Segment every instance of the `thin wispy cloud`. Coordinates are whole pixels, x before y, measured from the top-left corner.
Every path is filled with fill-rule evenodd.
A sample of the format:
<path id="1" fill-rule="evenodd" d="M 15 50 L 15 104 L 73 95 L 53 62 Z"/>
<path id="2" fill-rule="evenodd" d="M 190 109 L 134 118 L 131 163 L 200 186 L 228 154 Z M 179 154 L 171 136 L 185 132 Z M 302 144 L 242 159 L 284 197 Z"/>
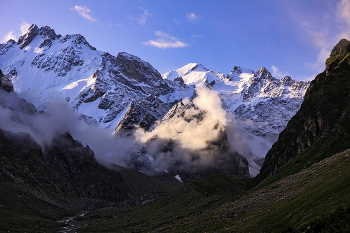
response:
<path id="1" fill-rule="evenodd" d="M 137 20 L 139 21 L 137 22 L 141 25 L 145 25 L 148 19 L 148 18 L 152 16 L 152 14 L 150 14 L 147 10 L 142 8 L 143 7 L 138 8 L 141 9 L 143 12 L 144 13 L 140 15 Z"/>
<path id="2" fill-rule="evenodd" d="M 96 22 L 98 20 L 94 18 L 89 14 L 92 12 L 88 7 L 84 6 L 79 6 L 77 5 L 70 9 L 73 11 L 77 11 L 79 15 L 88 20 L 92 22 Z"/>
<path id="3" fill-rule="evenodd" d="M 147 22 L 149 18 L 150 17 L 154 16 L 145 9 L 141 7 L 138 8 L 143 12 L 141 14 L 136 17 L 131 16 L 127 16 L 129 20 L 135 21 L 140 25 L 144 26 Z"/>
<path id="4" fill-rule="evenodd" d="M 20 28 L 19 28 L 21 32 L 22 33 L 18 36 L 20 36 L 24 35 L 28 30 L 31 25 L 28 23 L 22 18 L 22 23 L 20 24 Z M 16 40 L 17 40 L 17 38 L 14 32 L 12 31 L 9 32 L 9 33 L 4 36 L 0 42 L 2 43 L 6 43 L 7 41 L 11 39 Z"/>
<path id="5" fill-rule="evenodd" d="M 350 2 L 347 0 L 343 0 L 338 3 L 337 10 L 338 11 L 336 15 L 337 15 L 339 21 L 340 19 L 341 23 L 343 23 L 342 31 L 339 36 L 339 37 L 344 38 L 350 38 Z"/>
<path id="6" fill-rule="evenodd" d="M 188 20 L 193 23 L 198 21 L 204 18 L 201 17 L 203 16 L 197 15 L 194 13 L 188 13 L 190 14 L 186 14 Z"/>
<path id="7" fill-rule="evenodd" d="M 176 38 L 171 36 L 168 34 L 161 31 L 155 31 L 155 35 L 159 38 L 155 40 L 150 40 L 147 42 L 143 42 L 144 45 L 147 45 L 163 49 L 170 48 L 180 48 L 188 46 L 189 45 L 181 41 Z"/>
<path id="8" fill-rule="evenodd" d="M 317 28 L 305 21 L 301 22 L 301 24 L 304 28 L 304 30 L 308 36 L 312 39 L 312 43 L 315 47 L 319 49 L 316 61 L 304 64 L 306 65 L 304 66 L 318 72 L 322 72 L 325 68 L 325 61 L 329 56 L 335 44 L 339 42 L 340 39 L 345 38 L 350 39 L 350 1 L 346 0 L 340 0 L 337 5 L 335 15 L 339 24 L 337 27 L 338 32 L 334 33 L 335 32 L 330 32 L 329 28 L 325 27 L 321 29 Z"/>
<path id="9" fill-rule="evenodd" d="M 272 72 L 272 76 L 280 79 L 286 76 L 289 76 L 288 72 L 283 72 L 279 70 L 280 69 L 275 66 L 273 64 L 271 67 Z"/>
<path id="10" fill-rule="evenodd" d="M 193 34 L 191 35 L 191 39 L 199 38 L 203 38 L 205 36 L 201 35 Z"/>
<path id="11" fill-rule="evenodd" d="M 183 24 L 181 22 L 176 19 L 175 19 L 171 21 L 175 22 L 173 23 L 179 24 Z"/>
<path id="12" fill-rule="evenodd" d="M 21 35 L 24 35 L 28 30 L 31 25 L 28 23 L 22 18 L 22 24 L 20 26 Z"/>
<path id="13" fill-rule="evenodd" d="M 308 23 L 304 21 L 300 23 L 304 28 L 304 30 L 309 38 L 311 38 L 313 46 L 319 50 L 316 61 L 312 62 L 305 63 L 305 67 L 315 71 L 317 72 L 321 72 L 324 70 L 325 66 L 325 62 L 329 55 L 333 46 L 337 43 L 336 39 L 330 39 L 330 34 L 328 29 L 326 28 L 319 30 L 318 30 L 312 27 L 314 26 Z"/>
<path id="14" fill-rule="evenodd" d="M 16 38 L 13 32 L 14 31 L 11 31 L 3 37 L 1 43 L 5 43 L 9 40 L 11 39 L 16 40 Z"/>

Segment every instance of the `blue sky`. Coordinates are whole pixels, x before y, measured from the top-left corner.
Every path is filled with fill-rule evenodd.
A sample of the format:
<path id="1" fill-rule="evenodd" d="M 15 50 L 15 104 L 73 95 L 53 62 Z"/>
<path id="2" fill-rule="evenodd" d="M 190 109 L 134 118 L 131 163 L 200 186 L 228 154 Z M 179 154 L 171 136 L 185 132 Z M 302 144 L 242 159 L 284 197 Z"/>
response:
<path id="1" fill-rule="evenodd" d="M 55 30 L 57 34 L 82 34 L 90 44 L 100 50 L 116 55 L 120 52 L 127 52 L 133 54 L 150 63 L 162 74 L 171 70 L 177 69 L 191 62 L 200 63 L 211 70 L 226 74 L 230 72 L 235 65 L 256 70 L 264 66 L 276 77 L 280 78 L 286 75 L 298 80 L 309 80 L 324 69 L 324 63 L 334 45 L 342 38 L 350 39 L 350 0 L 332 0 L 328 1 L 320 0 L 249 0 L 245 1 L 225 0 L 148 0 L 110 1 L 106 0 L 92 1 L 83 1 L 5 0 L 1 2 L 0 15 L 0 39 L 2 43 L 10 38 L 18 38 L 28 25 L 49 26 Z"/>

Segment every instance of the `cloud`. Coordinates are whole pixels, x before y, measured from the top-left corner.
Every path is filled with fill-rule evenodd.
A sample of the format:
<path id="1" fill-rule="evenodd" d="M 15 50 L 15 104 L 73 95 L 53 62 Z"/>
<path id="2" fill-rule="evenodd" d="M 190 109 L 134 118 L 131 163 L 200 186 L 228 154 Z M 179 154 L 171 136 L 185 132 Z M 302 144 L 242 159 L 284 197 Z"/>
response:
<path id="1" fill-rule="evenodd" d="M 199 107 L 199 108 L 211 113 L 215 119 L 222 123 L 225 127 L 227 124 L 227 120 L 226 111 L 222 108 L 221 99 L 218 92 L 205 88 L 198 88 L 196 91 L 197 95 L 198 95 L 193 101 L 194 104 Z"/>
<path id="2" fill-rule="evenodd" d="M 163 49 L 170 48 L 180 48 L 188 46 L 189 45 L 181 41 L 176 38 L 171 36 L 166 33 L 159 31 L 155 31 L 155 35 L 159 38 L 155 40 L 150 40 L 147 42 L 143 42 L 144 45 L 148 45 Z"/>
<path id="3" fill-rule="evenodd" d="M 21 35 L 24 35 L 28 30 L 31 25 L 28 23 L 23 19 L 22 20 L 22 24 L 20 25 Z"/>
<path id="4" fill-rule="evenodd" d="M 176 19 L 175 19 L 171 21 L 175 22 L 173 23 L 179 24 L 183 24 L 181 22 Z"/>
<path id="5" fill-rule="evenodd" d="M 9 40 L 11 39 L 16 40 L 16 38 L 13 32 L 14 31 L 10 31 L 9 33 L 4 36 L 1 42 L 1 43 L 5 43 Z"/>
<path id="6" fill-rule="evenodd" d="M 153 131 L 149 132 L 146 132 L 140 129 L 136 132 L 136 139 L 144 144 L 154 137 L 156 137 L 163 139 L 171 139 L 179 142 L 182 148 L 194 150 L 207 148 L 207 142 L 213 140 L 217 139 L 220 130 L 216 127 L 218 123 L 226 127 L 228 121 L 226 112 L 222 107 L 221 100 L 217 92 L 206 88 L 196 88 L 197 97 L 193 101 L 194 106 L 189 99 L 185 99 L 182 103 L 188 105 L 185 109 L 184 113 L 164 121 L 155 127 Z"/>
<path id="7" fill-rule="evenodd" d="M 192 101 L 188 98 L 177 104 L 176 108 L 171 117 L 166 118 L 156 125 L 152 131 L 145 131 L 139 128 L 135 133 L 135 140 L 145 145 L 146 153 L 153 158 L 151 165 L 157 169 L 173 172 L 179 169 L 184 169 L 193 171 L 199 168 L 204 168 L 208 166 L 216 166 L 219 158 L 223 156 L 233 156 L 225 153 L 229 151 L 237 151 L 247 158 L 250 168 L 256 167 L 255 172 L 251 174 L 255 176 L 261 168 L 252 160 L 260 156 L 253 156 L 250 146 L 259 154 L 265 154 L 267 151 L 265 144 L 271 145 L 273 144 L 263 139 L 259 139 L 248 133 L 242 131 L 243 128 L 241 123 L 237 124 L 235 118 L 227 113 L 222 107 L 221 100 L 217 92 L 207 88 L 196 89 L 197 97 Z M 224 150 L 225 146 L 216 147 L 216 142 L 225 143 L 226 139 L 230 147 Z M 241 130 L 238 126 L 242 126 Z M 251 145 L 247 144 L 251 141 Z"/>
<path id="8" fill-rule="evenodd" d="M 193 23 L 198 21 L 202 19 L 203 19 L 202 16 L 194 14 L 195 13 L 188 13 L 190 14 L 186 14 L 188 20 Z"/>
<path id="9" fill-rule="evenodd" d="M 135 132 L 135 137 L 137 141 L 145 145 L 147 152 L 153 159 L 152 164 L 155 168 L 163 170 L 168 170 L 176 164 L 184 168 L 211 165 L 215 164 L 214 158 L 217 153 L 219 148 L 212 146 L 209 142 L 222 139 L 223 134 L 225 131 L 224 127 L 227 123 L 226 114 L 222 107 L 220 98 L 216 92 L 203 88 L 196 91 L 198 96 L 192 102 L 188 99 L 182 102 L 187 104 L 185 105 L 178 103 L 176 113 L 171 117 L 160 122 L 153 130 L 149 132 L 139 129 Z"/>
<path id="10" fill-rule="evenodd" d="M 341 38 L 350 38 L 350 2 L 347 0 L 343 0 L 339 2 L 337 6 L 337 14 L 338 20 L 342 23 L 343 23 L 342 31 L 339 36 Z"/>
<path id="11" fill-rule="evenodd" d="M 283 72 L 279 70 L 276 66 L 272 65 L 271 67 L 272 71 L 272 75 L 275 77 L 280 79 L 284 77 L 289 75 L 288 72 Z"/>
<path id="12" fill-rule="evenodd" d="M 193 34 L 191 35 L 191 39 L 199 38 L 203 38 L 205 36 L 201 35 Z"/>
<path id="13" fill-rule="evenodd" d="M 91 11 L 88 7 L 84 6 L 80 6 L 76 5 L 76 6 L 70 9 L 73 11 L 77 11 L 78 13 L 79 14 L 84 18 L 92 22 L 96 22 L 97 20 L 90 15 Z"/>
<path id="14" fill-rule="evenodd" d="M 315 71 L 317 72 L 321 72 L 324 70 L 325 66 L 325 62 L 327 58 L 328 58 L 331 51 L 332 46 L 334 46 L 337 42 L 337 40 L 333 38 L 334 39 L 330 38 L 330 34 L 329 29 L 325 28 L 321 30 L 317 30 L 311 25 L 307 22 L 303 21 L 300 23 L 309 38 L 311 38 L 312 43 L 315 48 L 319 49 L 319 50 L 316 61 L 312 62 L 305 63 L 305 67 Z"/>
<path id="15" fill-rule="evenodd" d="M 138 8 L 144 12 L 141 14 L 136 18 L 132 16 L 127 16 L 130 20 L 135 21 L 139 22 L 137 23 L 143 26 L 145 25 L 149 17 L 150 17 L 154 16 L 145 9 L 141 7 Z"/>
<path id="16" fill-rule="evenodd" d="M 36 112 L 34 106 L 19 98 L 14 92 L 7 93 L 0 89 L 0 127 L 2 130 L 9 131 L 16 133 L 21 132 L 27 132 L 43 147 L 50 144 L 56 135 L 68 132 L 72 135 L 74 139 L 80 141 L 82 144 L 87 145 L 93 150 L 97 160 L 105 165 L 109 163 L 114 163 L 123 166 L 127 165 L 125 163 L 129 158 L 128 153 L 138 147 L 134 140 L 121 138 L 117 136 L 112 137 L 111 132 L 96 125 L 90 125 L 84 122 L 78 122 L 75 110 L 64 100 L 58 96 L 52 96 L 50 100 L 45 104 L 45 112 Z"/>
<path id="17" fill-rule="evenodd" d="M 141 9 L 143 12 L 144 13 L 140 15 L 137 19 L 138 23 L 141 25 L 145 25 L 148 19 L 148 18 L 152 16 L 152 14 L 150 14 L 147 10 L 142 8 L 143 7 L 138 8 Z"/>
<path id="18" fill-rule="evenodd" d="M 335 44 L 339 42 L 339 40 L 345 38 L 350 39 L 350 2 L 347 0 L 342 0 L 337 3 L 335 14 L 334 12 L 335 18 L 338 22 L 336 26 L 332 26 L 332 29 L 325 26 L 321 29 L 305 21 L 300 22 L 300 24 L 304 29 L 307 35 L 310 37 L 315 48 L 319 49 L 316 61 L 306 63 L 305 66 L 316 72 L 322 72 L 325 68 L 325 61 L 329 56 Z"/>

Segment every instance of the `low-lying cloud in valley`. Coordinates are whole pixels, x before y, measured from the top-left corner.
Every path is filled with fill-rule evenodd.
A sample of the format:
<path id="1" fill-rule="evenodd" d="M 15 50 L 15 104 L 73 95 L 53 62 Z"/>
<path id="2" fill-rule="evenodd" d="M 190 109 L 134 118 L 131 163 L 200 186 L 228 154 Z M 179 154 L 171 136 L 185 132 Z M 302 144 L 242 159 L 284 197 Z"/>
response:
<path id="1" fill-rule="evenodd" d="M 44 148 L 58 134 L 69 132 L 75 139 L 88 146 L 94 151 L 96 159 L 104 165 L 115 164 L 149 172 L 153 170 L 173 170 L 175 165 L 178 170 L 185 169 L 198 169 L 213 166 L 225 160 L 224 156 L 238 156 L 232 153 L 236 151 L 248 159 L 248 162 L 253 164 L 255 170 L 259 168 L 254 165 L 254 156 L 246 141 L 249 137 L 240 129 L 232 116 L 228 115 L 221 105 L 221 100 L 216 92 L 206 88 L 196 90 L 197 96 L 192 100 L 187 98 L 176 104 L 172 110 L 160 121 L 154 126 L 152 131 L 145 131 L 140 128 L 135 131 L 133 137 L 125 138 L 113 135 L 111 131 L 97 126 L 77 121 L 77 114 L 71 106 L 59 96 L 53 97 L 46 105 L 45 112 L 37 112 L 33 105 L 17 97 L 15 93 L 0 92 L 0 128 L 7 131 L 18 132 L 27 132 Z"/>

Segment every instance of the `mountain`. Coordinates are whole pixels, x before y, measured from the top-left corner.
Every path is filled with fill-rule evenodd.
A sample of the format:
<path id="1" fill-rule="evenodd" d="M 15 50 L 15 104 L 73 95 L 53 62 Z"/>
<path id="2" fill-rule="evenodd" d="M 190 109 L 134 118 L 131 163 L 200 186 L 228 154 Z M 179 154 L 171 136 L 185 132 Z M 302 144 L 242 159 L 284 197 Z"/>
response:
<path id="1" fill-rule="evenodd" d="M 278 135 L 286 126 L 288 121 L 299 109 L 306 91 L 310 83 L 302 81 L 297 82 L 288 76 L 281 79 L 274 78 L 268 70 L 263 67 L 255 72 L 251 70 L 235 66 L 231 73 L 226 76 L 217 72 L 211 71 L 200 64 L 191 63 L 177 70 L 171 71 L 163 75 L 163 78 L 169 80 L 181 80 L 188 85 L 194 85 L 197 87 L 209 87 L 218 93 L 222 101 L 222 106 L 236 118 L 241 126 L 243 133 L 247 139 L 247 143 L 252 142 L 249 146 L 254 153 L 259 156 L 264 156 L 276 140 Z"/>
<path id="2" fill-rule="evenodd" d="M 98 51 L 88 43 L 84 37 L 78 34 L 62 36 L 56 34 L 54 30 L 47 26 L 39 27 L 33 24 L 23 36 L 19 37 L 18 41 L 10 40 L 6 43 L 0 45 L 0 67 L 7 78 L 12 81 L 14 90 L 22 96 L 30 99 L 39 98 L 33 103 L 41 110 L 45 108 L 44 102 L 54 95 L 59 95 L 68 101 L 76 110 L 81 119 L 91 123 L 97 124 L 102 127 L 114 130 L 134 100 L 146 98 L 150 95 L 159 96 L 174 92 L 189 91 L 186 86 L 163 79 L 157 70 L 148 63 L 133 55 L 123 52 L 119 53 L 116 57 L 106 52 Z M 163 108 L 168 108 L 168 102 L 158 104 Z"/>
<path id="3" fill-rule="evenodd" d="M 263 68 L 256 72 L 236 66 L 229 75 L 225 75 L 211 71 L 200 64 L 191 63 L 177 70 L 169 72 L 162 77 L 157 70 L 148 63 L 133 55 L 121 52 L 116 57 L 108 53 L 99 51 L 89 44 L 83 36 L 77 34 L 63 36 L 56 34 L 54 30 L 47 26 L 41 28 L 33 24 L 24 35 L 20 37 L 18 41 L 10 40 L 5 44 L 0 44 L 0 67 L 7 78 L 12 81 L 14 90 L 22 96 L 28 99 L 40 110 L 45 109 L 45 101 L 53 95 L 59 95 L 75 107 L 80 119 L 118 132 L 122 135 L 130 135 L 130 130 L 136 125 L 149 129 L 156 120 L 162 118 L 175 102 L 185 98 L 193 97 L 195 87 L 210 87 L 218 92 L 222 99 L 224 107 L 235 115 L 244 125 L 244 131 L 248 131 L 247 137 L 252 138 L 256 137 L 263 138 L 256 146 L 250 145 L 254 153 L 259 156 L 264 156 L 278 135 L 284 128 L 287 122 L 300 106 L 305 91 L 309 82 L 296 82 L 289 77 L 280 80 L 273 78 L 269 72 Z M 40 99 L 35 100 L 31 96 Z"/>
<path id="4" fill-rule="evenodd" d="M 241 187 L 243 192 L 236 190 L 227 191 L 223 189 L 223 179 L 228 187 L 228 176 L 214 176 L 193 181 L 173 192 L 137 209 L 133 210 L 120 218 L 112 219 L 102 222 L 107 218 L 98 218 L 102 212 L 97 211 L 84 219 L 91 224 L 86 230 L 94 231 L 99 230 L 125 232 L 129 231 L 196 232 L 348 232 L 350 228 L 349 220 L 350 212 L 349 189 L 350 173 L 349 169 L 350 161 L 350 116 L 349 112 L 350 64 L 350 41 L 343 39 L 335 46 L 326 62 L 326 69 L 311 82 L 300 109 L 289 121 L 286 128 L 280 133 L 279 137 L 267 154 L 260 174 L 246 183 L 240 178 L 234 180 L 234 187 Z M 256 183 L 254 187 L 250 186 L 250 182 Z M 108 216 L 113 216 L 109 210 Z"/>
<path id="5" fill-rule="evenodd" d="M 208 84 L 215 83 L 223 79 L 224 77 L 223 75 L 217 72 L 214 72 L 209 70 L 202 65 L 201 64 L 193 63 L 189 63 L 189 64 L 177 70 L 173 71 L 171 71 L 163 75 L 163 78 L 169 80 L 176 80 L 176 78 L 181 78 L 187 86 L 188 85 L 194 85 L 197 87 L 204 87 L 208 85 Z"/>
<path id="6" fill-rule="evenodd" d="M 250 177 L 249 171 L 250 167 L 246 158 L 230 147 L 225 125 L 215 118 L 212 113 L 201 109 L 191 102 L 185 104 L 178 102 L 164 117 L 154 130 L 144 135 L 145 145 L 146 151 L 152 159 L 154 164 L 157 164 L 161 168 L 166 168 L 168 173 L 179 177 L 185 183 L 191 180 L 218 174 L 236 175 L 242 177 Z"/>
<path id="7" fill-rule="evenodd" d="M 299 110 L 288 123 L 287 127 L 281 132 L 278 139 L 266 156 L 264 164 L 259 175 L 258 180 L 262 180 L 268 176 L 279 172 L 287 162 L 293 168 L 293 172 L 300 170 L 331 155 L 342 151 L 346 149 L 350 146 L 349 136 L 350 130 L 348 123 L 350 119 L 349 105 L 350 71 L 349 64 L 350 42 L 343 38 L 333 49 L 329 57 L 326 62 L 326 70 L 318 75 L 311 83 L 307 91 L 303 102 Z M 282 176 L 289 174 L 286 170 Z"/>
<path id="8" fill-rule="evenodd" d="M 226 76 L 218 72 L 214 72 L 197 63 L 191 63 L 177 70 L 169 72 L 162 77 L 157 70 L 148 63 L 133 55 L 121 52 L 116 57 L 108 53 L 99 51 L 88 43 L 84 37 L 78 34 L 62 36 L 56 34 L 54 30 L 47 26 L 43 27 L 32 25 L 27 32 L 16 41 L 11 40 L 4 44 L 0 45 L 0 66 L 6 77 L 1 83 L 13 82 L 13 87 L 9 86 L 9 90 L 14 89 L 20 96 L 34 101 L 34 105 L 40 110 L 47 108 L 46 102 L 50 97 L 57 95 L 61 96 L 75 108 L 79 119 L 86 122 L 110 129 L 116 135 L 123 137 L 131 137 L 139 127 L 149 131 L 153 130 L 157 122 L 162 120 L 176 103 L 187 98 L 192 99 L 196 97 L 195 88 L 206 87 L 210 88 L 219 94 L 222 106 L 236 119 L 237 130 L 244 145 L 243 149 L 238 147 L 230 149 L 237 151 L 248 159 L 251 176 L 256 176 L 259 171 L 263 157 L 276 139 L 278 134 L 284 129 L 289 119 L 299 108 L 309 82 L 296 82 L 288 76 L 280 80 L 273 77 L 267 69 L 261 68 L 257 72 L 239 67 L 234 67 L 231 73 Z M 39 97 L 35 101 L 31 96 Z"/>
<path id="9" fill-rule="evenodd" d="M 103 128 L 109 128 L 116 135 L 122 137 L 132 137 L 138 127 L 148 131 L 153 129 L 156 122 L 164 117 L 177 101 L 187 98 L 195 98 L 194 86 L 188 85 L 181 79 L 169 80 L 163 79 L 157 70 L 148 63 L 135 56 L 122 52 L 115 56 L 104 52 L 98 51 L 88 43 L 82 35 L 57 35 L 54 30 L 47 26 L 40 28 L 33 24 L 24 35 L 19 38 L 17 42 L 11 40 L 0 46 L 0 67 L 6 75 L 2 82 L 11 81 L 14 89 L 22 97 L 32 100 L 31 96 L 40 97 L 33 103 L 40 111 L 49 107 L 46 101 L 55 94 L 61 96 L 76 109 L 78 119 L 89 123 L 98 125 Z M 236 169 L 226 169 L 228 174 L 237 174 L 247 176 L 246 160 L 235 154 L 229 163 Z M 144 154 L 141 149 L 129 154 L 129 159 L 124 160 L 128 167 L 138 170 L 140 162 L 148 164 L 154 161 L 139 156 Z M 203 171 L 197 178 L 207 174 L 218 173 L 224 170 L 215 168 L 215 171 Z M 228 159 L 233 152 L 226 153 L 230 148 L 228 146 L 222 149 Z M 201 70 L 206 70 L 203 66 L 197 65 L 192 69 Z M 192 180 L 196 176 L 189 175 Z M 183 177 L 185 181 L 190 180 Z"/>
<path id="10" fill-rule="evenodd" d="M 38 139 L 44 136 L 50 128 L 43 126 L 44 132 L 33 124 L 45 124 L 45 120 L 50 113 L 37 110 L 34 105 L 19 97 L 12 91 L 6 92 L 0 88 L 0 109 L 1 113 L 0 136 L 0 149 L 1 153 L 0 160 L 1 167 L 0 172 L 0 180 L 1 206 L 0 210 L 1 222 L 0 231 L 39 231 L 55 231 L 66 226 L 65 218 L 71 215 L 79 215 L 91 209 L 112 206 L 128 209 L 147 203 L 182 185 L 182 183 L 171 177 L 162 180 L 152 178 L 142 173 L 115 165 L 110 165 L 108 168 L 98 163 L 93 152 L 90 148 L 73 139 L 70 133 L 66 132 L 62 133 L 58 132 L 50 140 L 36 141 L 33 136 Z M 13 132 L 1 129 L 4 127 L 10 128 Z M 24 128 L 31 133 L 23 132 Z M 32 119 L 40 119 L 37 123 Z M 4 78 L 1 72 L 0 79 Z"/>
<path id="11" fill-rule="evenodd" d="M 350 125 L 349 103 L 350 83 L 350 41 L 343 39 L 335 46 L 326 62 L 326 70 L 318 75 L 311 83 L 294 81 L 289 77 L 277 80 L 263 67 L 256 72 L 238 67 L 225 76 L 212 72 L 201 65 L 191 64 L 180 70 L 172 72 L 164 79 L 147 63 L 132 55 L 121 53 L 116 57 L 97 51 L 79 35 L 57 36 L 51 28 L 34 26 L 16 41 L 10 41 L 0 46 L 1 53 L 0 92 L 0 197 L 0 231 L 37 232 L 73 231 L 96 232 L 169 232 L 173 231 L 200 232 L 228 231 L 233 232 L 348 232 L 350 209 L 349 171 Z M 59 117 L 48 123 L 44 120 L 50 117 L 49 104 L 45 107 L 45 99 L 57 92 L 78 110 L 81 119 L 105 127 L 118 125 L 115 138 L 129 140 L 139 139 L 140 144 L 132 144 L 135 149 L 124 162 L 133 170 L 113 164 L 100 165 L 91 149 L 73 138 Z M 247 178 L 259 163 L 256 151 L 279 130 L 285 120 L 293 111 L 297 111 L 267 154 L 259 175 L 255 178 Z M 42 98 L 35 105 L 24 99 L 36 84 L 43 90 L 32 90 Z M 120 114 L 113 115 L 114 105 L 122 104 L 124 99 L 127 103 Z M 96 108 L 103 111 L 103 120 L 114 119 L 106 123 L 95 119 Z M 147 170 L 153 173 L 153 178 L 141 172 Z M 300 109 L 294 109 L 304 97 Z M 118 152 L 128 143 L 116 147 Z M 233 115 L 236 121 L 230 121 L 229 113 Z M 114 103 L 119 93 L 124 95 Z M 187 184 L 174 179 L 175 175 Z M 96 55 L 96 59 L 89 58 L 89 54 Z M 261 146 L 254 151 L 254 144 Z M 92 68 L 96 61 L 98 69 Z M 13 90 L 20 90 L 18 96 Z M 97 108 L 101 103 L 105 108 Z M 92 110 L 87 115 L 83 111 Z"/>

